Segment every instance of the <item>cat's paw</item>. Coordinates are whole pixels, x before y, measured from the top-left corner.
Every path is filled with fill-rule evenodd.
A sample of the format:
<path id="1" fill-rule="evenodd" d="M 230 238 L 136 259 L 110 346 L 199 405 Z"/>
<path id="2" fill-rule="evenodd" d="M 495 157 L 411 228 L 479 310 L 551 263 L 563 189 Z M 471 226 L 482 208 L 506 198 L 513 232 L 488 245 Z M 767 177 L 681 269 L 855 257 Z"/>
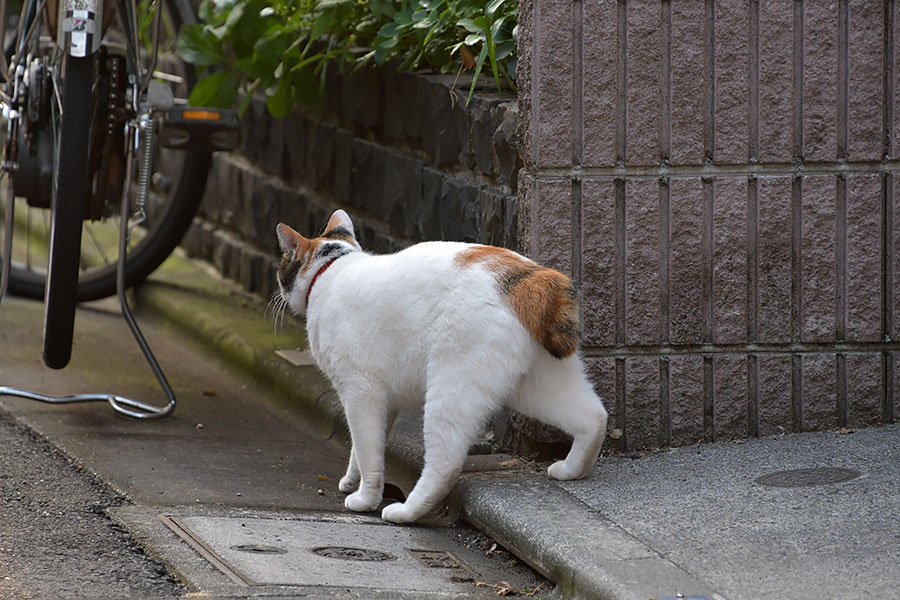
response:
<path id="1" fill-rule="evenodd" d="M 343 476 L 339 483 L 339 490 L 343 493 L 351 493 L 357 490 L 361 479 L 347 476 Z"/>
<path id="2" fill-rule="evenodd" d="M 402 524 L 410 523 L 416 520 L 416 516 L 412 514 L 406 505 L 407 504 L 398 502 L 387 505 L 382 511 L 382 519 L 393 523 Z"/>
<path id="3" fill-rule="evenodd" d="M 568 466 L 565 460 L 561 460 L 552 464 L 548 469 L 548 476 L 553 479 L 563 481 L 583 478 L 584 474 L 576 471 Z"/>
<path id="4" fill-rule="evenodd" d="M 370 512 L 375 511 L 381 502 L 381 498 L 373 495 L 367 495 L 358 491 L 351 494 L 345 498 L 345 507 L 354 512 Z"/>

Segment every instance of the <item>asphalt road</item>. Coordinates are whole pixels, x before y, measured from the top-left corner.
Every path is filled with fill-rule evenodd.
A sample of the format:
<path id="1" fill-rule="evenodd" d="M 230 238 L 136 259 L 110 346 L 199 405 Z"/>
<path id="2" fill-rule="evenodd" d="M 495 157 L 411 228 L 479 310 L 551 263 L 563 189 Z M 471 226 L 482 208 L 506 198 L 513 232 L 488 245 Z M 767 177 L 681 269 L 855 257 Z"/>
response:
<path id="1" fill-rule="evenodd" d="M 104 512 L 108 508 L 122 505 L 126 500 L 87 473 L 82 465 L 65 456 L 47 442 L 16 422 L 6 412 L 0 414 L 0 595 L 5 600 L 84 598 L 169 598 L 184 594 L 184 587 L 168 574 L 164 566 L 148 557 L 128 532 L 115 525 Z"/>

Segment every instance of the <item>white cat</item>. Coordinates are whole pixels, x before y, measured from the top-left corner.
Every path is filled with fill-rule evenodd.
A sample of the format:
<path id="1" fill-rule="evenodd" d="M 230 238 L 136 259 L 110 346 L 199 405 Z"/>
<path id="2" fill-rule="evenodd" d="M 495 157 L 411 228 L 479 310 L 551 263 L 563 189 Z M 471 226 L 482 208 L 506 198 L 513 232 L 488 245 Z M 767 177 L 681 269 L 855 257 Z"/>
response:
<path id="1" fill-rule="evenodd" d="M 586 377 L 576 349 L 578 331 L 577 310 L 569 278 L 503 248 L 452 242 L 425 242 L 391 255 L 372 255 L 360 250 L 349 215 L 340 209 L 333 214 L 321 238 L 306 239 L 285 224 L 278 224 L 277 235 L 284 255 L 277 274 L 282 297 L 297 315 L 305 315 L 311 351 L 319 367 L 330 379 L 343 404 L 353 443 L 348 469 L 338 487 L 348 495 L 344 505 L 352 511 L 373 511 L 382 503 L 385 441 L 398 409 L 424 405 L 425 469 L 405 502 L 386 505 L 381 518 L 396 523 L 412 523 L 437 506 L 454 484 L 470 447 L 492 413 L 504 404 L 571 434 L 574 438 L 568 457 L 549 466 L 549 477 L 564 480 L 586 477 L 594 465 L 606 433 L 607 413 Z"/>

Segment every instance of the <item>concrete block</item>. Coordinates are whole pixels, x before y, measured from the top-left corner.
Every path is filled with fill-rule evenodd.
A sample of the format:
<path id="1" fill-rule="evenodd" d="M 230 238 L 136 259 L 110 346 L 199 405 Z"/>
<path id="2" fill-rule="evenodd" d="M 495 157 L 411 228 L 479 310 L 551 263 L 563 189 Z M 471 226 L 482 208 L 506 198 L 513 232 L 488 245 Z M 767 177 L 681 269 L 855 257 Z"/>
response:
<path id="1" fill-rule="evenodd" d="M 285 179 L 297 183 L 303 182 L 306 178 L 307 160 L 307 130 L 309 126 L 309 119 L 299 110 L 293 110 L 282 119 L 284 130 L 284 144 L 283 169 Z"/>
<path id="2" fill-rule="evenodd" d="M 617 98 L 617 33 L 612 25 L 617 19 L 617 5 L 612 2 L 582 2 L 583 8 L 582 31 L 582 72 L 583 90 L 582 99 L 583 129 L 582 166 L 587 167 L 614 166 L 616 159 L 615 139 Z"/>
<path id="3" fill-rule="evenodd" d="M 532 114 L 537 118 L 535 140 L 537 146 L 535 150 L 536 166 L 540 168 L 557 167 L 568 167 L 572 163 L 574 132 L 572 87 L 573 75 L 572 45 L 573 41 L 573 4 L 566 0 L 546 0 L 539 3 L 534 15 L 534 43 L 538 44 L 534 58 L 537 62 L 532 85 L 532 94 L 537 93 L 536 97 L 532 97 Z"/>
<path id="4" fill-rule="evenodd" d="M 608 420 L 608 429 L 620 428 L 621 415 L 617 414 L 615 362 L 614 358 L 592 358 L 584 358 L 585 370 L 591 382 L 595 391 L 601 399 L 609 415 Z M 604 448 L 616 448 L 620 445 L 617 440 L 608 436 L 604 444 Z"/>
<path id="5" fill-rule="evenodd" d="M 518 151 L 518 142 L 516 138 L 516 124 L 518 120 L 518 112 L 516 102 L 502 102 L 496 106 L 498 124 L 494 131 L 492 138 L 495 159 L 497 183 L 508 186 L 512 193 L 516 193 L 518 172 L 522 168 L 523 163 Z"/>
<path id="6" fill-rule="evenodd" d="M 889 126 L 891 130 L 888 132 L 888 136 L 891 140 L 891 147 L 888 152 L 891 158 L 896 158 L 900 153 L 900 96 L 897 92 L 900 88 L 900 44 L 893 43 L 893 56 L 889 58 L 893 65 L 893 121 Z M 895 2 L 893 14 L 893 31 L 892 33 L 894 41 L 900 39 L 900 10 Z"/>
<path id="7" fill-rule="evenodd" d="M 723 344 L 734 344 L 747 342 L 747 180 L 743 178 L 723 178 L 716 179 L 713 215 L 713 342 Z"/>
<path id="8" fill-rule="evenodd" d="M 891 331 L 885 331 L 886 335 L 893 339 L 897 338 L 900 331 L 900 286 L 900 175 L 887 175 L 886 180 L 887 186 L 886 193 L 888 194 L 891 207 L 893 235 L 889 250 L 890 264 L 885 267 L 892 269 L 893 277 L 892 294 L 890 310 L 892 311 L 892 324 Z"/>
<path id="9" fill-rule="evenodd" d="M 628 165 L 656 165 L 661 159 L 659 144 L 661 127 L 660 114 L 660 101 L 661 95 L 659 78 L 661 54 L 660 34 L 660 8 L 657 2 L 635 2 L 627 5 L 627 29 L 626 48 L 627 74 L 626 99 L 626 161 Z"/>
<path id="10" fill-rule="evenodd" d="M 616 268 L 615 183 L 607 180 L 585 180 L 582 185 L 582 274 L 581 297 L 583 332 L 583 344 L 591 346 L 611 346 L 615 341 L 616 298 L 614 281 L 621 275 Z"/>
<path id="11" fill-rule="evenodd" d="M 892 382 L 893 386 L 892 411 L 894 423 L 900 418 L 900 393 L 897 392 L 900 391 L 900 352 L 890 352 L 890 361 L 892 362 L 893 374 Z M 892 403 L 889 398 L 889 403 Z"/>
<path id="12" fill-rule="evenodd" d="M 366 67 L 358 70 L 348 69 L 337 78 L 340 82 L 340 91 L 339 110 L 343 118 L 365 130 L 382 132 L 382 93 L 383 87 L 379 68 Z"/>
<path id="13" fill-rule="evenodd" d="M 517 199 L 517 237 L 518 241 L 517 250 L 527 256 L 532 257 L 537 257 L 538 246 L 537 241 L 536 219 L 537 205 L 537 178 L 526 168 L 522 168 L 518 176 Z"/>
<path id="14" fill-rule="evenodd" d="M 758 365 L 758 406 L 759 436 L 790 432 L 792 420 L 792 357 L 788 354 L 762 354 L 757 357 Z"/>
<path id="15" fill-rule="evenodd" d="M 384 188 L 382 196 L 381 212 L 377 214 L 387 221 L 392 229 L 408 237 L 414 237 L 416 230 L 409 214 L 412 207 L 421 202 L 422 194 L 422 186 L 424 161 L 399 152 L 382 150 L 385 158 Z M 473 184 L 472 188 L 477 192 L 477 188 Z M 378 210 L 375 206 L 369 210 Z"/>
<path id="16" fill-rule="evenodd" d="M 669 279 L 670 314 L 670 339 L 673 344 L 702 344 L 706 309 L 703 302 L 703 226 L 704 200 L 701 180 L 697 178 L 674 178 L 669 181 L 670 193 L 671 223 L 669 235 L 670 256 Z"/>
<path id="17" fill-rule="evenodd" d="M 332 167 L 333 163 L 334 145 L 338 129 L 333 125 L 324 122 L 320 120 L 313 120 L 307 132 L 308 164 L 306 171 L 310 188 L 327 189 L 333 180 L 333 174 Z"/>
<path id="18" fill-rule="evenodd" d="M 831 353 L 806 354 L 802 358 L 802 427 L 804 431 L 829 429 L 837 427 L 839 423 L 837 412 L 837 359 L 835 354 Z"/>
<path id="19" fill-rule="evenodd" d="M 847 425 L 851 427 L 868 426 L 883 422 L 883 408 L 882 404 L 883 388 L 883 378 L 882 357 L 880 353 L 871 352 L 867 353 L 850 353 L 846 354 L 847 392 Z"/>
<path id="20" fill-rule="evenodd" d="M 789 177 L 758 178 L 758 236 L 757 240 L 758 270 L 757 274 L 758 316 L 758 341 L 765 343 L 783 343 L 791 340 L 791 311 L 792 285 L 791 262 L 792 247 L 791 218 L 791 181 Z"/>
<path id="21" fill-rule="evenodd" d="M 432 103 L 433 95 L 432 83 L 426 78 L 420 76 L 415 79 L 415 96 L 418 109 L 411 114 L 419 119 L 414 129 L 418 132 L 417 138 L 422 149 L 433 157 L 436 152 L 438 131 L 435 111 Z"/>
<path id="22" fill-rule="evenodd" d="M 671 2 L 671 17 L 671 147 L 669 160 L 673 164 L 702 164 L 705 158 L 704 137 L 705 86 L 704 21 L 704 4 L 700 2 Z"/>
<path id="23" fill-rule="evenodd" d="M 626 357 L 625 364 L 625 433 L 628 449 L 634 449 L 659 447 L 661 443 L 659 389 L 660 391 L 659 359 L 655 357 L 641 357 Z"/>
<path id="24" fill-rule="evenodd" d="M 570 180 L 537 180 L 535 188 L 537 199 L 535 228 L 537 233 L 536 254 L 533 258 L 544 265 L 570 275 L 572 271 L 572 185 Z"/>
<path id="25" fill-rule="evenodd" d="M 537 168 L 536 110 L 539 106 L 537 99 L 532 74 L 536 71 L 535 59 L 535 38 L 534 15 L 536 0 L 520 0 L 517 18 L 518 31 L 517 44 L 517 64 L 515 77 L 518 90 L 518 109 L 520 117 L 516 124 L 516 136 L 519 141 L 519 152 L 524 163 L 532 168 Z"/>
<path id="26" fill-rule="evenodd" d="M 436 240 L 441 238 L 439 222 L 439 209 L 441 202 L 441 193 L 445 173 L 431 167 L 425 166 L 422 171 L 422 199 L 409 208 L 409 215 L 415 239 Z"/>
<path id="27" fill-rule="evenodd" d="M 659 183 L 655 180 L 630 180 L 626 182 L 625 257 L 626 266 L 625 283 L 625 300 L 626 340 L 627 344 L 656 344 L 659 338 L 660 318 L 660 284 L 659 273 L 660 259 Z"/>
<path id="28" fill-rule="evenodd" d="M 835 159 L 837 144 L 837 82 L 838 4 L 833 2 L 805 2 L 804 6 L 804 19 L 803 99 L 804 155 L 805 160 L 822 161 Z"/>
<path id="29" fill-rule="evenodd" d="M 439 167 L 451 167 L 459 164 L 462 155 L 468 151 L 468 119 L 460 103 L 453 100 L 447 89 L 443 85 L 430 83 L 432 115 L 435 124 L 434 164 Z"/>
<path id="30" fill-rule="evenodd" d="M 846 283 L 846 338 L 850 341 L 879 341 L 882 336 L 881 312 L 882 308 L 881 238 L 882 234 L 882 185 L 880 175 L 867 176 L 851 176 L 847 178 Z"/>
<path id="31" fill-rule="evenodd" d="M 461 111 L 460 120 L 470 128 L 464 140 L 471 145 L 471 153 L 474 159 L 474 166 L 477 170 L 486 175 L 494 175 L 495 169 L 494 133 L 498 124 L 492 119 L 493 107 L 491 103 L 483 101 L 477 103 L 473 102 L 468 111 Z M 471 120 L 467 117 L 471 116 Z"/>
<path id="32" fill-rule="evenodd" d="M 687 355 L 669 357 L 669 409 L 671 417 L 671 443 L 676 446 L 692 444 L 705 437 L 705 416 L 704 371 L 703 358 L 698 355 Z"/>
<path id="33" fill-rule="evenodd" d="M 788 163 L 792 158 L 793 70 L 793 0 L 772 0 L 759 3 L 759 161 Z"/>
<path id="34" fill-rule="evenodd" d="M 749 404 L 748 381 L 748 359 L 746 355 L 722 355 L 713 357 L 714 391 L 714 412 L 715 436 L 717 440 L 724 439 L 743 438 L 748 435 L 748 408 Z"/>
<path id="35" fill-rule="evenodd" d="M 385 158 L 378 145 L 372 142 L 355 138 L 352 145 L 352 160 L 350 188 L 351 192 L 349 199 L 353 206 L 370 210 L 376 214 L 382 216 L 383 195 L 385 190 L 386 170 Z"/>
<path id="36" fill-rule="evenodd" d="M 441 199 L 438 211 L 440 222 L 441 240 L 472 242 L 477 242 L 477 222 L 479 217 L 478 194 L 478 189 L 470 185 L 466 181 L 454 178 L 446 178 L 443 183 L 441 191 Z"/>
<path id="37" fill-rule="evenodd" d="M 749 13 L 746 0 L 717 0 L 715 4 L 715 100 L 714 104 L 715 134 L 714 161 L 718 164 L 742 164 L 747 161 L 749 141 L 748 107 L 749 93 L 748 79 L 749 55 Z"/>
<path id="38" fill-rule="evenodd" d="M 879 160 L 882 156 L 882 138 L 884 99 L 883 69 L 884 65 L 884 44 L 883 40 L 884 24 L 884 2 L 849 2 L 848 95 L 848 137 L 847 156 L 849 160 Z"/>
<path id="39" fill-rule="evenodd" d="M 384 110 L 381 121 L 382 129 L 385 136 L 394 140 L 400 141 L 406 137 L 405 130 L 405 123 L 410 120 L 414 120 L 412 114 L 407 111 L 415 106 L 405 95 L 411 91 L 403 85 L 408 74 L 401 74 L 392 69 L 385 69 L 382 75 Z M 401 77 L 405 79 L 401 84 Z"/>
<path id="40" fill-rule="evenodd" d="M 827 342 L 835 339 L 836 299 L 835 245 L 836 217 L 835 213 L 836 195 L 836 178 L 831 176 L 812 176 L 803 178 L 802 254 L 801 293 L 801 337 L 804 342 Z"/>
<path id="41" fill-rule="evenodd" d="M 515 209 L 515 196 L 511 196 L 501 189 L 483 188 L 479 190 L 477 203 L 480 209 L 480 213 L 477 223 L 478 242 L 490 245 L 511 248 L 515 246 L 514 232 L 510 230 L 511 222 L 509 212 Z"/>
<path id="42" fill-rule="evenodd" d="M 353 133 L 343 128 L 338 128 L 335 132 L 332 169 L 331 168 L 332 182 L 329 190 L 333 195 L 336 202 L 341 205 L 349 204 L 353 201 L 351 197 L 352 191 L 351 182 L 353 178 L 352 168 L 354 168 L 352 155 L 353 147 Z"/>

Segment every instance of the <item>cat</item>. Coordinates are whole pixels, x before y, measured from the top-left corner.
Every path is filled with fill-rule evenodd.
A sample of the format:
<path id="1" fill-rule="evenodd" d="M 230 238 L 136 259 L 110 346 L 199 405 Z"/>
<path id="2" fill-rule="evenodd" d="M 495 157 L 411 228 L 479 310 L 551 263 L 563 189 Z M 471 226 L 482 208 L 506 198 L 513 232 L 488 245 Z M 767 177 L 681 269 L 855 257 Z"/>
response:
<path id="1" fill-rule="evenodd" d="M 346 474 L 338 483 L 348 509 L 360 512 L 375 511 L 383 500 L 385 440 L 399 409 L 424 405 L 425 464 L 420 477 L 405 502 L 384 506 L 381 518 L 394 523 L 411 523 L 436 508 L 449 492 L 461 470 L 469 448 L 493 412 L 505 404 L 523 414 L 555 426 L 574 436 L 568 457 L 549 466 L 548 476 L 561 481 L 586 477 L 593 468 L 606 434 L 607 412 L 586 377 L 577 349 L 579 326 L 573 287 L 568 277 L 504 248 L 456 242 L 423 242 L 391 255 L 373 255 L 361 250 L 347 212 L 335 211 L 320 238 L 307 239 L 283 223 L 275 228 L 283 256 L 277 275 L 280 295 L 294 313 L 305 317 L 311 353 L 320 369 L 329 377 L 342 403 L 353 444 Z"/>

